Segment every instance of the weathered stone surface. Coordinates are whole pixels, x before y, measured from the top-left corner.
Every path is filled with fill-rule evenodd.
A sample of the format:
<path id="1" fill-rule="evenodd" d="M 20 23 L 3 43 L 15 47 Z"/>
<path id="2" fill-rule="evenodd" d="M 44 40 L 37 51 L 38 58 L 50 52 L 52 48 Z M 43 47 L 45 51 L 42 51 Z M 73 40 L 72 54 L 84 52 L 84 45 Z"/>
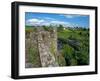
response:
<path id="1" fill-rule="evenodd" d="M 45 30 L 41 27 L 37 27 L 37 30 L 28 34 L 27 38 L 26 36 L 25 45 L 25 53 L 26 51 L 25 55 L 26 53 L 25 60 L 26 58 L 25 67 L 27 68 L 38 67 L 42 66 L 43 67 L 54 67 L 59 66 L 57 59 L 58 58 L 57 55 L 57 34 L 56 29 L 52 29 L 52 31 L 47 31 Z M 30 58 L 34 59 L 33 60 L 31 63 Z M 30 48 L 31 50 L 33 52 L 30 52 Z M 31 53 L 31 58 L 30 56 Z"/>
<path id="2" fill-rule="evenodd" d="M 52 38 L 50 32 L 47 31 L 44 31 L 42 28 L 38 28 L 38 49 L 39 49 L 40 59 L 41 60 L 41 65 L 42 65 L 42 67 L 52 67 L 53 66 L 54 67 L 54 66 L 58 66 L 58 64 L 55 57 L 54 54 L 51 53 L 50 48 L 52 48 L 52 47 L 50 47 L 52 42 L 56 42 L 57 40 L 54 40 L 54 39 L 57 39 L 54 37 Z M 57 48 L 56 47 L 54 47 L 54 51 L 57 52 Z M 54 34 L 52 36 L 54 36 Z M 53 45 L 56 46 L 56 45 Z M 56 43 L 55 44 L 56 44 Z"/>
<path id="3" fill-rule="evenodd" d="M 27 35 L 29 36 L 26 36 L 25 41 L 25 66 L 26 68 L 39 67 L 41 66 L 41 63 L 38 51 L 38 46 L 37 42 L 38 44 L 37 37 L 37 33 L 35 32 L 31 32 Z"/>
<path id="4" fill-rule="evenodd" d="M 30 68 L 34 67 L 32 66 L 34 65 L 30 63 L 26 63 L 25 66 L 25 67 Z"/>

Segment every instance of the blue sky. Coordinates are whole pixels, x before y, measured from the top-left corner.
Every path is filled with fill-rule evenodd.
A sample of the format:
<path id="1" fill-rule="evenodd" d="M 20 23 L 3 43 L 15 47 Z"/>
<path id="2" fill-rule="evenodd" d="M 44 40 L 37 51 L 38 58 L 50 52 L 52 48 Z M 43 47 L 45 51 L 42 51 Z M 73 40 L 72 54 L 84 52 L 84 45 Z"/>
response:
<path id="1" fill-rule="evenodd" d="M 89 26 L 89 16 L 87 15 L 80 15 L 76 14 L 78 15 L 74 14 L 58 14 L 44 13 L 37 13 L 29 12 L 25 12 L 25 25 L 31 25 L 29 26 L 36 25 L 46 25 L 55 24 L 55 25 L 59 24 L 57 25 L 61 24 L 67 27 L 68 26 L 73 27 L 77 26 L 84 27 L 88 28 Z"/>

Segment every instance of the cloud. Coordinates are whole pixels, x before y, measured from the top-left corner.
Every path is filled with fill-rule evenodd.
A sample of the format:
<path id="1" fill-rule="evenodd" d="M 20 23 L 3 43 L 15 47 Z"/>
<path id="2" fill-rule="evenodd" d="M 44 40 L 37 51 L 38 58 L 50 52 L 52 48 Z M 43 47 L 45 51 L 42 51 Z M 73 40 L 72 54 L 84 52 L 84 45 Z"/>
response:
<path id="1" fill-rule="evenodd" d="M 32 23 L 30 22 L 35 23 L 40 23 L 45 21 L 41 19 L 30 19 L 26 22 L 28 22 Z"/>
<path id="2" fill-rule="evenodd" d="M 55 20 L 51 20 L 49 21 L 45 19 L 40 19 L 32 18 L 34 19 L 30 19 L 26 20 L 26 23 L 25 24 L 29 26 L 34 26 L 32 25 L 37 26 L 48 25 L 52 24 L 53 25 L 60 25 L 60 24 L 64 26 L 69 26 L 71 24 L 68 22 Z"/>
<path id="3" fill-rule="evenodd" d="M 61 15 L 59 16 L 63 16 L 67 18 L 72 18 L 81 17 L 79 16 L 83 17 L 83 15 L 79 15 L 71 14 L 67 14 L 65 15 Z M 85 16 L 85 15 L 84 14 L 84 16 Z"/>
<path id="4" fill-rule="evenodd" d="M 32 18 L 34 19 L 30 19 L 26 20 L 26 25 L 30 25 L 30 26 L 34 25 L 38 25 L 44 22 L 44 20 L 40 19 Z"/>
<path id="5" fill-rule="evenodd" d="M 43 19 L 50 20 L 56 20 L 54 18 L 46 17 Z"/>
<path id="6" fill-rule="evenodd" d="M 63 15 L 67 18 L 73 18 L 80 17 L 80 15 L 76 15 L 72 14 L 74 15 Z"/>
<path id="7" fill-rule="evenodd" d="M 54 20 L 56 21 L 51 21 L 51 23 L 58 24 L 65 24 L 65 22 L 59 21 L 58 21 Z"/>
<path id="8" fill-rule="evenodd" d="M 52 24 L 58 24 L 67 25 L 71 24 L 69 22 L 59 21 L 51 21 Z"/>
<path id="9" fill-rule="evenodd" d="M 74 18 L 76 16 L 70 15 L 63 15 L 67 18 Z"/>

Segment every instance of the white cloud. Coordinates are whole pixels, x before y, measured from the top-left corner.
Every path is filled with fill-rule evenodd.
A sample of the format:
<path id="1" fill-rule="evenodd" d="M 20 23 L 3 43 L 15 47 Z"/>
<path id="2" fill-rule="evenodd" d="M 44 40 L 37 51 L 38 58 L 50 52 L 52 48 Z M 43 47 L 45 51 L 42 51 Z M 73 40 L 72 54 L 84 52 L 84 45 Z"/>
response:
<path id="1" fill-rule="evenodd" d="M 68 22 L 60 21 L 56 20 L 52 20 L 48 21 L 44 19 L 43 21 L 43 19 L 39 19 L 33 18 L 34 19 L 30 19 L 26 21 L 26 25 L 33 26 L 34 25 L 35 26 L 39 25 L 37 26 L 46 25 L 51 25 L 49 24 L 56 25 L 60 25 L 60 24 L 64 26 L 70 26 L 70 23 Z"/>
<path id="2" fill-rule="evenodd" d="M 76 16 L 70 15 L 64 15 L 65 17 L 70 18 L 74 18 Z"/>
<path id="3" fill-rule="evenodd" d="M 26 21 L 26 25 L 38 25 L 44 22 L 44 20 L 40 19 L 32 18 L 34 19 L 30 19 Z"/>
<path id="4" fill-rule="evenodd" d="M 65 22 L 59 21 L 51 21 L 51 23 L 58 24 L 65 24 Z"/>
<path id="5" fill-rule="evenodd" d="M 46 17 L 45 18 L 45 19 L 50 20 L 56 20 L 54 18 Z"/>
<path id="6" fill-rule="evenodd" d="M 63 15 L 67 18 L 73 18 L 80 17 L 80 15 L 76 15 L 72 14 L 74 15 Z"/>
<path id="7" fill-rule="evenodd" d="M 59 16 L 63 16 L 67 18 L 73 18 L 80 17 L 82 15 L 72 14 L 67 14 L 65 15 L 61 15 Z M 82 16 L 83 18 L 83 15 Z"/>
<path id="8" fill-rule="evenodd" d="M 51 24 L 58 24 L 67 25 L 71 24 L 69 22 L 57 21 L 51 21 Z"/>
<path id="9" fill-rule="evenodd" d="M 44 20 L 40 19 L 31 19 L 27 20 L 27 22 L 31 22 L 36 23 L 44 22 Z"/>

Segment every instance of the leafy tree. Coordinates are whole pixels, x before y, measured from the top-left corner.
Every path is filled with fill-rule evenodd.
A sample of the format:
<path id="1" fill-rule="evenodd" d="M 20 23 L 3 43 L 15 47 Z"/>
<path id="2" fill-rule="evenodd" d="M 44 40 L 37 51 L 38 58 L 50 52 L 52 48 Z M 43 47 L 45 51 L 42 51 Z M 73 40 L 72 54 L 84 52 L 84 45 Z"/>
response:
<path id="1" fill-rule="evenodd" d="M 63 27 L 64 29 L 63 25 L 59 25 L 58 30 L 59 31 L 63 31 Z"/>

